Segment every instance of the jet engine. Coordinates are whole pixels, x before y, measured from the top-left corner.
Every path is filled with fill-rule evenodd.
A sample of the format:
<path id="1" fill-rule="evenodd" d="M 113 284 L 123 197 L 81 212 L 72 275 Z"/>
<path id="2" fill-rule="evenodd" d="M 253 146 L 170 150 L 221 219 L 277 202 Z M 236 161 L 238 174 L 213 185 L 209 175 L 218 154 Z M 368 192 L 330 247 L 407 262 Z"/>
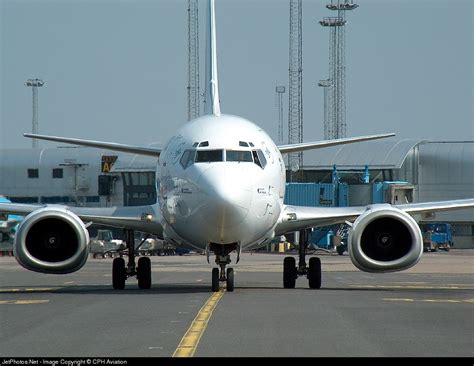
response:
<path id="1" fill-rule="evenodd" d="M 30 270 L 43 273 L 62 274 L 74 272 L 80 269 L 86 262 L 88 255 L 89 234 L 82 220 L 76 215 L 65 208 L 60 206 L 41 208 L 29 214 L 21 223 L 15 236 L 14 253 L 17 260 L 22 266 Z"/>
<path id="2" fill-rule="evenodd" d="M 369 272 L 387 272 L 400 271 L 414 266 L 419 260 L 423 252 L 423 241 L 421 232 L 419 227 L 415 220 L 407 213 L 388 204 L 374 205 L 368 206 L 367 211 L 360 215 L 354 223 L 349 234 L 348 246 L 351 259 L 355 266 L 364 271 Z"/>

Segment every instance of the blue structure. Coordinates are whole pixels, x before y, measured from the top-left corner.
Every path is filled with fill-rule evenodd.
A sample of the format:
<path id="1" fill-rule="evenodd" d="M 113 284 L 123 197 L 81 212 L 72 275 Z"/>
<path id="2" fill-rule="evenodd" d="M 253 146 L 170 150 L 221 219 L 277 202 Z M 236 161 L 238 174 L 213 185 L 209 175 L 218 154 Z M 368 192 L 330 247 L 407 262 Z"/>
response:
<path id="1" fill-rule="evenodd" d="M 0 218 L 0 242 L 2 241 L 4 236 L 11 234 L 15 234 L 19 223 L 23 220 L 23 216 L 11 215 L 7 215 L 6 217 Z M 5 197 L 0 195 L 0 203 L 11 203 L 11 201 Z"/>
<path id="2" fill-rule="evenodd" d="M 449 223 L 432 222 L 420 225 L 422 231 L 424 244 L 424 251 L 436 251 L 440 248 L 449 251 L 450 247 L 454 245 L 453 236 L 453 231 L 452 227 Z"/>
<path id="3" fill-rule="evenodd" d="M 409 183 L 408 182 L 402 181 L 386 181 L 382 182 L 378 182 L 373 184 L 372 195 L 372 202 L 373 204 L 380 203 L 384 203 L 385 201 L 385 192 L 390 189 L 390 186 L 397 184 L 401 185 L 405 185 Z"/>
<path id="4" fill-rule="evenodd" d="M 362 183 L 367 184 L 370 182 L 370 175 L 368 165 L 365 165 L 364 172 L 362 179 Z"/>
<path id="5" fill-rule="evenodd" d="M 344 183 L 339 183 L 339 178 L 337 172 L 334 166 L 333 175 L 333 183 L 287 183 L 284 204 L 293 205 L 315 207 L 347 207 L 349 200 L 349 192 L 348 185 Z M 338 230 L 338 225 L 330 226 L 318 228 L 311 231 L 308 238 L 310 246 L 322 248 L 326 249 L 330 249 L 332 244 L 332 238 Z"/>
<path id="6" fill-rule="evenodd" d="M 347 184 L 341 183 L 336 184 L 326 183 L 286 183 L 286 192 L 284 202 L 285 204 L 292 205 L 315 207 L 348 207 L 348 188 Z"/>

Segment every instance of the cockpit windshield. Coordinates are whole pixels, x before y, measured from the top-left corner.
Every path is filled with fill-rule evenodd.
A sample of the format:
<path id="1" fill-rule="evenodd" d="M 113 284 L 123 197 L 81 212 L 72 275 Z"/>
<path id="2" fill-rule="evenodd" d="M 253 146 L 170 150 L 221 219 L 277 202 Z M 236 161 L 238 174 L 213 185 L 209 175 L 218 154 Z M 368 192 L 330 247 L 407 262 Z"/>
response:
<path id="1" fill-rule="evenodd" d="M 220 162 L 224 161 L 224 157 L 223 150 L 197 150 L 196 155 L 195 161 L 196 163 L 207 162 Z"/>
<path id="2" fill-rule="evenodd" d="M 250 151 L 249 151 L 248 151 L 226 150 L 226 161 L 233 162 L 253 162 L 252 156 L 252 152 Z"/>
<path id="3" fill-rule="evenodd" d="M 221 162 L 225 161 L 230 162 L 246 162 L 253 163 L 264 169 L 267 163 L 264 155 L 261 150 L 229 150 L 215 149 L 211 150 L 189 149 L 185 150 L 180 160 L 180 163 L 184 169 L 186 169 L 195 163 L 202 163 Z"/>

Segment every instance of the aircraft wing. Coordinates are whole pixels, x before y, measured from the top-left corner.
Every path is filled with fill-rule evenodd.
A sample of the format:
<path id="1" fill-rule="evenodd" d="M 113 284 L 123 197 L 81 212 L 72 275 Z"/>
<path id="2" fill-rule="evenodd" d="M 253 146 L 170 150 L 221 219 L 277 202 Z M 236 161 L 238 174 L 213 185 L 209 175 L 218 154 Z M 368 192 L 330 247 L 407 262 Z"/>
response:
<path id="1" fill-rule="evenodd" d="M 276 235 L 281 235 L 287 232 L 296 231 L 311 228 L 324 226 L 353 221 L 367 210 L 368 206 L 340 207 L 307 207 L 301 206 L 285 205 L 280 216 L 280 219 L 275 230 Z M 396 205 L 391 206 L 413 215 L 423 213 L 474 208 L 474 199 L 464 199 L 459 200 L 419 203 Z"/>
<path id="2" fill-rule="evenodd" d="M 13 214 L 25 216 L 32 212 L 42 208 L 49 207 L 53 209 L 55 207 L 67 208 L 67 210 L 75 214 L 87 224 L 89 223 L 100 224 L 109 226 L 126 228 L 155 234 L 160 237 L 162 236 L 162 227 L 160 223 L 161 216 L 158 205 L 117 207 L 98 208 L 80 207 L 75 207 L 56 205 L 36 205 L 9 203 L 0 203 L 0 215 L 5 214 Z"/>
<path id="3" fill-rule="evenodd" d="M 287 153 L 297 152 L 322 148 L 344 144 L 372 140 L 385 138 L 395 136 L 395 133 L 390 133 L 386 134 L 382 134 L 364 136 L 349 138 L 345 138 L 312 142 L 299 143 L 295 144 L 283 145 L 278 146 L 278 148 L 282 154 Z"/>
<path id="4" fill-rule="evenodd" d="M 81 139 L 60 137 L 25 133 L 24 136 L 30 138 L 59 142 L 84 146 L 98 148 L 108 149 L 110 150 L 149 156 L 159 157 L 162 149 L 155 148 L 130 145 L 116 143 L 91 140 L 85 140 Z"/>

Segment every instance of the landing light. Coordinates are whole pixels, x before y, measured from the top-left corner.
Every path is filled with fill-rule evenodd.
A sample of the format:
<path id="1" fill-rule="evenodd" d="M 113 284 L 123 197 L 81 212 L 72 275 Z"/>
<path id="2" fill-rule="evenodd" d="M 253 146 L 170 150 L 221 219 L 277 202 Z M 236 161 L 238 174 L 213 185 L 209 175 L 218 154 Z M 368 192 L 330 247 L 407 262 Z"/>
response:
<path id="1" fill-rule="evenodd" d="M 153 219 L 153 215 L 149 214 L 143 213 L 141 217 L 142 222 L 143 221 L 146 221 L 151 222 Z"/>

